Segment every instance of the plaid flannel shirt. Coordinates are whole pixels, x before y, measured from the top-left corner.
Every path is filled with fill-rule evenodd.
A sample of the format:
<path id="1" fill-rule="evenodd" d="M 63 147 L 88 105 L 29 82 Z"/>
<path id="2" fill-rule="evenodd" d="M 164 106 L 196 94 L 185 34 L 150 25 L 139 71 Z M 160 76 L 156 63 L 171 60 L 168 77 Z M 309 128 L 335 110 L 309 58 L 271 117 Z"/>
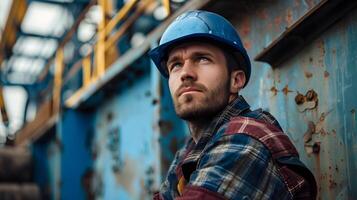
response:
<path id="1" fill-rule="evenodd" d="M 277 121 L 268 113 L 261 110 L 251 111 L 249 106 L 243 98 L 240 96 L 230 104 L 214 119 L 196 144 L 192 138 L 187 142 L 183 149 L 177 152 L 175 157 L 170 167 L 165 181 L 164 181 L 156 198 L 161 199 L 202 199 L 196 194 L 208 194 L 204 199 L 292 199 L 292 196 L 278 172 L 278 168 L 274 162 L 269 151 L 262 143 L 250 136 L 243 134 L 225 134 L 228 125 L 231 119 L 238 116 L 252 117 L 273 125 L 281 129 Z"/>

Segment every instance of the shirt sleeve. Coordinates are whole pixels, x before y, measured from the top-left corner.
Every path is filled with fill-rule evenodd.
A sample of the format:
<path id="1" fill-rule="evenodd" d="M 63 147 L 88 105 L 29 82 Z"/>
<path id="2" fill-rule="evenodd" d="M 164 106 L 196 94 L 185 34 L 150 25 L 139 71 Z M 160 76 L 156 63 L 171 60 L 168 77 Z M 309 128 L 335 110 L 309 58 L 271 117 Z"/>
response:
<path id="1" fill-rule="evenodd" d="M 216 199 L 289 199 L 290 195 L 278 173 L 277 168 L 274 164 L 271 158 L 268 150 L 265 146 L 255 139 L 243 134 L 235 134 L 231 135 L 224 135 L 220 137 L 215 141 L 208 145 L 204 151 L 195 171 L 191 174 L 190 179 L 182 195 L 182 199 L 191 199 L 184 196 L 198 195 L 206 190 L 211 192 L 216 195 Z"/>

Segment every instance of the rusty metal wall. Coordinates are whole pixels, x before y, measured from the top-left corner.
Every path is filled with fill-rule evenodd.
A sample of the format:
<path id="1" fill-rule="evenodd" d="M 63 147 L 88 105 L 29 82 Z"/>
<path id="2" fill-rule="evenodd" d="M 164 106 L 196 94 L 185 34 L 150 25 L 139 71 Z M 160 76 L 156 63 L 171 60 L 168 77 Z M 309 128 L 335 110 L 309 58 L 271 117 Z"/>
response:
<path id="1" fill-rule="evenodd" d="M 313 172 L 318 182 L 319 199 L 352 199 L 357 196 L 357 150 L 356 131 L 357 83 L 354 78 L 357 74 L 357 10 L 353 9 L 316 38 L 313 42 L 306 44 L 302 50 L 292 55 L 283 63 L 273 68 L 269 64 L 258 62 L 253 62 L 252 77 L 250 82 L 242 93 L 246 98 L 253 108 L 261 107 L 271 112 L 279 121 L 297 147 L 302 159 Z M 272 42 L 290 26 L 301 18 L 311 9 L 319 3 L 319 1 L 244 1 L 244 5 L 236 6 L 235 15 L 232 11 L 221 9 L 222 13 L 230 18 L 241 34 L 245 45 L 251 58 L 253 58 Z"/>

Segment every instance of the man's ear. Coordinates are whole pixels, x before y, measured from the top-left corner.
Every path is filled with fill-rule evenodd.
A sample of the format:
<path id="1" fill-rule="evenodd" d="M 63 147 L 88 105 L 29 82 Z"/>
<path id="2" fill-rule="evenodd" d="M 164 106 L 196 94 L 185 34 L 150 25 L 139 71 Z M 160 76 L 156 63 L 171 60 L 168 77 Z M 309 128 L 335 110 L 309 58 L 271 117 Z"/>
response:
<path id="1" fill-rule="evenodd" d="M 242 70 L 235 70 L 231 72 L 230 83 L 230 93 L 235 93 L 235 94 L 239 92 L 243 87 L 245 83 L 246 79 L 245 74 Z"/>

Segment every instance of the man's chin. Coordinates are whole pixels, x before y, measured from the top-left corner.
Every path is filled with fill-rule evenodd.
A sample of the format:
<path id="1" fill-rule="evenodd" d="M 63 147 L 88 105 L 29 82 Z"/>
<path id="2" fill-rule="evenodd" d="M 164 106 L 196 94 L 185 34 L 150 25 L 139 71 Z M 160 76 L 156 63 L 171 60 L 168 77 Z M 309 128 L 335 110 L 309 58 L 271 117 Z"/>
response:
<path id="1" fill-rule="evenodd" d="M 178 110 L 176 110 L 176 112 L 177 116 L 184 120 L 189 121 L 194 121 L 198 119 L 200 119 L 209 118 L 217 112 L 214 112 L 208 108 L 186 107 L 186 108 Z"/>
<path id="2" fill-rule="evenodd" d="M 178 117 L 186 121 L 192 121 L 200 117 L 195 113 L 191 112 L 180 112 L 182 113 L 177 113 Z"/>

